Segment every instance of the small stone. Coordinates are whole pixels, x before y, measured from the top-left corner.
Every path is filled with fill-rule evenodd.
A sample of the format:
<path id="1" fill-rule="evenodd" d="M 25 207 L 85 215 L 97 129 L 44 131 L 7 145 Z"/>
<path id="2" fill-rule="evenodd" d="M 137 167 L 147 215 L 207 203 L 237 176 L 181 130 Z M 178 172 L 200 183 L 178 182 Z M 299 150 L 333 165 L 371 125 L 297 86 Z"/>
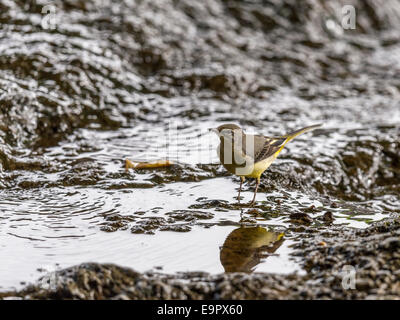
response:
<path id="1" fill-rule="evenodd" d="M 298 213 L 294 213 L 290 214 L 290 218 L 292 222 L 304 224 L 307 224 L 312 223 L 313 220 L 309 215 L 305 213 L 300 212 Z"/>
<path id="2" fill-rule="evenodd" d="M 255 209 L 251 209 L 247 211 L 248 214 L 253 215 L 259 215 L 260 213 L 260 211 L 259 210 L 254 208 Z"/>
<path id="3" fill-rule="evenodd" d="M 179 224 L 175 224 L 177 225 L 173 225 L 161 226 L 159 230 L 162 231 L 168 231 L 183 232 L 187 232 L 191 231 L 191 227 L 189 225 Z"/>
<path id="4" fill-rule="evenodd" d="M 358 279 L 356 282 L 356 287 L 358 290 L 365 291 L 369 289 L 371 289 L 375 287 L 375 286 L 374 282 L 370 279 Z"/>
<path id="5" fill-rule="evenodd" d="M 323 220 L 326 222 L 332 222 L 334 219 L 332 212 L 328 211 L 323 215 Z"/>
<path id="6" fill-rule="evenodd" d="M 381 246 L 381 248 L 387 249 L 391 251 L 394 251 L 400 248 L 400 238 L 396 237 L 390 237 L 386 239 L 385 239 L 380 246 Z"/>

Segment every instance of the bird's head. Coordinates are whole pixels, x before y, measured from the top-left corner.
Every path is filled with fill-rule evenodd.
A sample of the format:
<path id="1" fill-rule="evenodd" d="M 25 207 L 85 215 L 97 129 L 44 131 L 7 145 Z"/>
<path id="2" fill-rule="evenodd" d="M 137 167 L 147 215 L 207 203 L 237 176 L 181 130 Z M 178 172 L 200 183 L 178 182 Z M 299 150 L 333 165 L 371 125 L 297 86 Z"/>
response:
<path id="1" fill-rule="evenodd" d="M 235 124 L 223 124 L 216 128 L 210 128 L 209 130 L 215 133 L 221 138 L 225 138 L 231 140 L 235 134 L 243 134 L 243 130 L 237 125 Z"/>

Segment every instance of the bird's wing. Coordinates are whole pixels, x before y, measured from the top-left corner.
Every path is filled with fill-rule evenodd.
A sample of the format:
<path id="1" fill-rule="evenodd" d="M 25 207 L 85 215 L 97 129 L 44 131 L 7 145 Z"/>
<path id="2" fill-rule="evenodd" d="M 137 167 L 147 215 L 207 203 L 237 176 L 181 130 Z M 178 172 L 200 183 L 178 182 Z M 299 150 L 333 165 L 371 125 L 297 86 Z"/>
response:
<path id="1" fill-rule="evenodd" d="M 260 135 L 255 135 L 251 137 L 254 138 L 254 148 L 252 151 L 250 146 L 248 149 L 250 150 L 243 150 L 243 152 L 249 156 L 253 157 L 255 163 L 266 159 L 277 152 L 284 144 L 286 140 L 286 137 L 267 137 Z"/>
<path id="2" fill-rule="evenodd" d="M 263 137 L 262 135 L 262 142 L 264 143 L 259 145 L 261 146 L 257 149 L 255 149 L 255 163 L 266 159 L 270 157 L 280 150 L 281 148 L 284 144 L 286 140 L 286 138 L 276 137 L 278 138 L 270 137 Z"/>
<path id="3" fill-rule="evenodd" d="M 282 136 L 272 137 L 268 137 L 260 135 L 245 135 L 248 137 L 253 138 L 254 143 L 253 148 L 249 145 L 246 150 L 246 142 L 243 143 L 243 152 L 248 156 L 254 158 L 254 163 L 264 160 L 275 154 L 280 152 L 285 144 L 299 135 L 317 128 L 321 127 L 321 123 L 316 125 L 314 125 L 302 128 Z"/>

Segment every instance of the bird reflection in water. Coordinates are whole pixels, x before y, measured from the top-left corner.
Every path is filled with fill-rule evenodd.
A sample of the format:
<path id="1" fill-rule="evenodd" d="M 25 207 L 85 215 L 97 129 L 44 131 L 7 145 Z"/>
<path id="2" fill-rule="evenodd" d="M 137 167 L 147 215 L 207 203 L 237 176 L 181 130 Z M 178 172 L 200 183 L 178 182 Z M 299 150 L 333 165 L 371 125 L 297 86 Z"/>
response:
<path id="1" fill-rule="evenodd" d="M 220 260 L 226 272 L 245 272 L 249 273 L 253 272 L 255 267 L 264 259 L 275 252 L 280 247 L 284 240 L 283 238 L 284 234 L 270 231 L 262 227 L 241 227 L 234 230 L 229 234 L 224 243 L 220 252 Z"/>

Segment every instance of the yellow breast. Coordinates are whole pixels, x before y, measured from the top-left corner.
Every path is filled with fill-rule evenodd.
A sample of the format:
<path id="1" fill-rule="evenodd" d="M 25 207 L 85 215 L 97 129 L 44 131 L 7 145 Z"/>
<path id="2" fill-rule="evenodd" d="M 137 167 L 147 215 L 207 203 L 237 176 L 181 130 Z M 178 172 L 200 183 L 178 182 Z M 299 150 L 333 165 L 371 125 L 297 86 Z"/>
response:
<path id="1" fill-rule="evenodd" d="M 255 178 L 259 178 L 264 171 L 269 167 L 276 158 L 274 155 L 262 161 L 258 162 L 254 164 L 253 170 L 249 175 L 245 175 L 245 177 Z"/>
<path id="2" fill-rule="evenodd" d="M 241 171 L 237 169 L 235 165 L 230 164 L 226 164 L 220 152 L 220 146 L 217 147 L 217 152 L 221 162 L 226 169 L 230 172 L 236 175 L 241 176 L 252 178 L 259 178 L 261 175 L 271 164 L 277 157 L 279 152 L 276 153 L 265 160 L 254 163 L 248 158 L 240 152 L 236 153 L 236 157 L 241 160 L 240 163 L 247 163 L 246 170 Z"/>

